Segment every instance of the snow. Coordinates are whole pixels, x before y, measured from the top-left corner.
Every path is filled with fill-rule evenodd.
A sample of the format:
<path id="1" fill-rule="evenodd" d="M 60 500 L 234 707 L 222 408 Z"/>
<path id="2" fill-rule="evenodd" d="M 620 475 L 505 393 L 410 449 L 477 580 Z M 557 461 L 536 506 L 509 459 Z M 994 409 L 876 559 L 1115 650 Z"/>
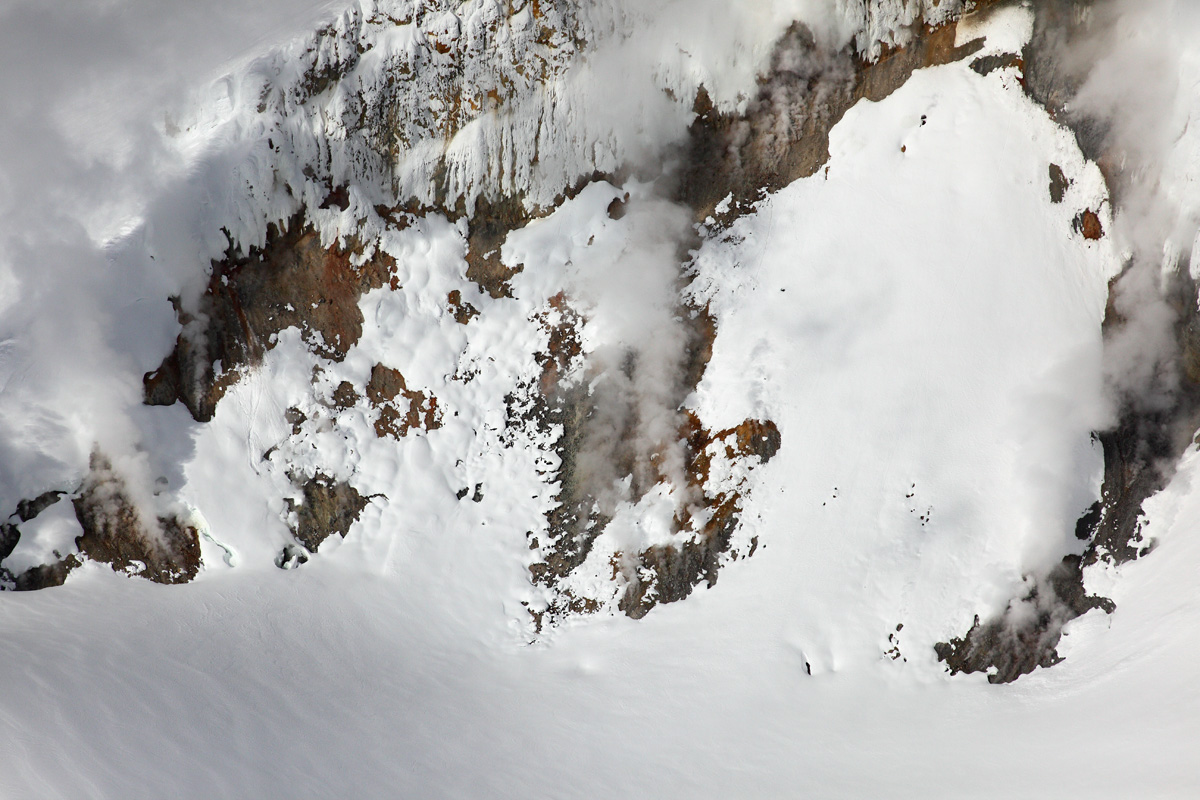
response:
<path id="1" fill-rule="evenodd" d="M 83 533 L 69 498 L 59 500 L 32 520 L 19 524 L 21 537 L 13 551 L 3 562 L 3 566 L 14 574 L 18 574 L 28 569 L 57 560 L 77 551 L 74 540 Z"/>
<path id="2" fill-rule="evenodd" d="M 900 622 L 905 656 L 932 662 L 932 647 L 1005 607 L 1026 574 L 1071 549 L 1075 521 L 1097 495 L 1102 464 L 1089 432 L 1105 423 L 1107 411 L 1098 377 L 1106 285 L 1120 261 L 1104 243 L 1090 244 L 1070 231 L 1073 214 L 1099 200 L 1100 178 L 1074 151 L 1074 143 L 1004 80 L 981 80 L 963 64 L 921 71 L 883 104 L 859 103 L 833 132 L 828 172 L 794 184 L 761 203 L 758 213 L 735 222 L 720 244 L 700 254 L 700 300 L 709 302 L 721 323 L 713 360 L 700 388 L 702 413 L 720 427 L 750 416 L 776 419 L 785 447 L 767 469 L 759 527 L 772 564 L 783 565 L 819 613 L 799 614 L 797 637 L 824 641 L 813 668 L 877 659 L 881 640 Z M 1052 160 L 1077 177 L 1075 203 L 1051 204 L 1045 178 Z"/>
<path id="3" fill-rule="evenodd" d="M 671 251 L 687 220 L 647 184 L 598 182 L 505 242 L 514 298 L 491 299 L 465 278 L 465 227 L 433 214 L 380 236 L 379 247 L 396 259 L 399 287 L 363 296 L 364 334 L 341 364 L 315 358 L 295 330 L 282 331 L 262 366 L 228 391 L 211 424 L 195 424 L 184 409 L 138 406 L 137 387 L 174 338 L 164 292 L 212 252 L 204 230 L 133 233 L 109 248 L 112 265 L 162 312 L 130 311 L 129 329 L 69 362 L 120 363 L 105 402 L 150 452 L 129 449 L 203 528 L 203 570 L 192 584 L 164 587 L 89 562 L 57 589 L 0 596 L 3 792 L 22 797 L 130 796 L 751 797 L 1172 797 L 1200 793 L 1194 762 L 1200 701 L 1189 666 L 1200 640 L 1200 603 L 1191 587 L 1200 564 L 1200 453 L 1191 450 L 1168 489 L 1146 507 L 1155 553 L 1133 565 L 1089 570 L 1088 585 L 1118 601 L 1114 615 L 1093 612 L 1067 625 L 1061 664 L 1004 687 L 944 672 L 931 647 L 1006 604 L 1030 574 L 1073 548 L 1073 522 L 1096 495 L 1102 463 L 1089 434 L 1111 417 L 1102 389 L 1100 319 L 1122 255 L 1108 238 L 1092 243 L 1072 230 L 1074 215 L 1090 207 L 1112 228 L 1102 177 L 1064 131 L 1023 95 L 1010 68 L 984 77 L 960 63 L 922 71 L 884 102 L 857 104 L 831 133 L 829 168 L 779 191 L 724 231 L 706 231 L 686 290 L 719 321 L 713 360 L 688 405 L 714 431 L 749 418 L 775 420 L 784 445 L 769 465 L 712 479 L 747 482 L 741 537 L 759 536 L 756 554 L 723 566 L 718 583 L 636 621 L 605 611 L 535 635 L 525 606 L 545 599 L 529 582 L 527 532 L 543 530 L 554 492 L 543 476 L 554 455 L 538 431 L 505 432 L 504 395 L 537 376 L 545 300 L 564 288 L 587 315 L 584 349 L 596 359 L 631 345 L 671 353 Z M 227 198 L 227 187 L 270 170 L 261 128 L 244 117 L 239 92 L 302 46 L 247 63 L 204 109 L 215 116 L 179 136 L 196 176 L 151 223 L 161 226 L 191 198 L 214 196 L 202 215 L 237 219 L 239 241 L 255 242 L 265 219 L 298 203 L 268 193 Z M 299 569 L 277 570 L 274 559 L 290 541 L 286 500 L 299 496 L 289 472 L 346 479 L 372 499 L 346 538 L 332 536 Z M 361 390 L 376 362 L 401 370 L 409 386 L 438 397 L 443 426 L 397 439 L 376 437 L 368 407 L 334 408 L 331 393 L 345 379 Z M 619 588 L 605 573 L 615 551 L 667 541 L 675 498 L 661 485 L 634 504 L 618 496 L 616 520 L 571 588 L 607 603 Z M 27 523 L 8 567 L 73 543 L 69 498 Z M 72 471 L 61 444 L 5 438 L 37 475 L 4 488 L 11 494 Z M 32 361 L 13 327 L 0 353 L 8 414 L 49 383 L 22 386 Z M 374 234 L 369 186 L 346 209 L 314 216 L 328 242 L 350 230 Z M 761 45 L 753 39 L 724 75 L 731 104 Z M 993 21 L 997 49 L 1028 33 L 1016 10 Z M 466 327 L 453 320 L 445 299 L 455 289 L 481 313 Z M 1073 180 L 1061 205 L 1049 201 L 1047 173 L 1054 162 Z M 86 434 L 109 421 L 108 410 L 65 436 L 86 456 Z M 165 278 L 146 259 L 187 242 Z M 564 173 L 579 167 L 569 131 L 559 141 Z M 19 416 L 19 437 L 53 426 L 35 414 Z M 613 138 L 622 142 L 657 105 L 647 102 Z M 465 127 L 450 146 L 476 158 L 478 142 Z M 289 406 L 308 416 L 297 437 L 283 417 Z M 613 221 L 607 206 L 629 192 L 628 214 Z M 698 54 L 670 80 L 697 80 Z M 880 4 L 880 15 L 910 13 L 917 4 Z M 666 138 L 682 118 L 669 117 L 648 138 Z M 74 404 L 45 402 L 66 425 Z M 750 20 L 782 19 L 781 4 Z M 481 501 L 456 495 L 481 484 Z M 733 46 L 713 33 L 712 52 Z"/>

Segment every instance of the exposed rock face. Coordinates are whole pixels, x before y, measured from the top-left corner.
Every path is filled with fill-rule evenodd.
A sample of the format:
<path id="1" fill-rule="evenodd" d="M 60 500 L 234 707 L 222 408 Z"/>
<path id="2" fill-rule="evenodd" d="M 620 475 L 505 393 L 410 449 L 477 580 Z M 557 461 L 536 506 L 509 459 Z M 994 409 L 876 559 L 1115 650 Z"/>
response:
<path id="1" fill-rule="evenodd" d="M 983 46 L 980 40 L 955 48 L 956 22 L 933 28 L 920 28 L 909 45 L 901 49 L 885 49 L 876 61 L 862 60 L 853 44 L 836 53 L 816 47 L 809 31 L 801 25 L 793 25 L 776 46 L 769 73 L 761 79 L 760 92 L 741 116 L 719 114 L 704 91 L 697 96 L 694 110 L 698 116 L 691 128 L 689 164 L 680 185 L 680 199 L 695 209 L 698 220 L 706 219 L 726 196 L 732 194 L 731 208 L 737 209 L 798 180 L 815 174 L 829 160 L 829 132 L 858 100 L 880 101 L 904 84 L 916 69 L 963 60 Z"/>
<path id="2" fill-rule="evenodd" d="M 916 69 L 968 58 L 981 47 L 978 41 L 955 47 L 956 23 L 925 27 L 918 12 L 903 48 L 856 42 L 838 53 L 820 50 L 804 27 L 793 25 L 778 44 L 758 94 L 740 115 L 719 114 L 703 89 L 697 96 L 681 174 L 674 177 L 674 197 L 706 221 L 727 196 L 732 200 L 717 224 L 727 222 L 764 194 L 816 173 L 828 160 L 829 131 L 859 99 L 881 100 L 901 86 Z M 360 267 L 350 262 L 363 248 L 324 247 L 301 215 L 282 228 L 271 227 L 265 246 L 243 255 L 234 246 L 214 267 L 208 289 L 194 311 L 175 305 L 183 330 L 163 365 L 144 379 L 147 404 L 184 403 L 198 421 L 210 420 L 223 393 L 272 346 L 275 333 L 296 326 L 316 354 L 340 361 L 362 333 L 358 298 L 369 289 L 395 284 L 394 265 L 384 253 L 371 254 Z M 563 67 L 581 43 L 569 35 L 570 10 L 546 9 L 531 4 L 537 37 L 521 39 L 520 57 L 502 61 L 508 66 L 527 60 L 538 69 L 521 68 L 497 84 L 491 63 L 475 56 L 503 47 L 511 15 L 498 15 L 482 28 L 466 30 L 421 6 L 405 21 L 351 16 L 316 35 L 304 79 L 291 90 L 264 95 L 264 107 L 318 109 L 321 97 L 352 74 L 362 54 L 355 43 L 368 26 L 417 24 L 425 32 L 425 50 L 397 54 L 390 70 L 399 76 L 430 75 L 440 103 L 430 104 L 428 94 L 363 85 L 356 121 L 342 132 L 347 142 L 369 143 L 361 167 L 383 171 L 396 162 L 397 148 L 452 134 Z M 1196 405 L 1185 387 L 1174 411 L 1152 413 L 1128 411 L 1117 430 L 1101 434 L 1107 468 L 1103 496 L 1080 530 L 1089 543 L 1083 558 L 1069 556 L 999 620 L 978 623 L 961 639 L 939 646 L 939 655 L 956 671 L 992 670 L 992 678 L 1004 681 L 1054 660 L 1061 623 L 1105 602 L 1083 596 L 1081 567 L 1103 556 L 1122 561 L 1143 551 L 1137 532 L 1141 503 L 1167 480 L 1162 464 L 1180 453 L 1179 416 Z M 703 580 L 712 585 L 739 521 L 740 487 L 710 485 L 708 474 L 713 459 L 764 464 L 781 447 L 780 433 L 769 420 L 747 420 L 733 429 L 711 433 L 681 407 L 684 398 L 700 381 L 718 331 L 705 309 L 679 308 L 689 335 L 678 390 L 667 411 L 678 416 L 678 440 L 687 456 L 682 490 L 710 513 L 700 521 L 683 512 L 674 522 L 681 544 L 649 548 L 613 566 L 626 582 L 618 607 L 632 617 L 641 617 L 656 603 L 683 599 Z M 534 582 L 555 589 L 583 564 L 611 519 L 599 499 L 602 488 L 581 467 L 581 455 L 596 456 L 593 433 L 599 401 L 587 388 L 588 369 L 579 338 L 581 319 L 563 295 L 551 299 L 542 322 L 549 337 L 538 382 L 507 398 L 510 421 L 556 434 L 558 503 L 547 515 L 547 533 L 530 541 L 539 558 L 530 568 Z M 508 234 L 553 209 L 529 206 L 520 195 L 486 192 L 468 211 L 451 164 L 432 173 L 433 195 L 374 211 L 394 226 L 431 211 L 466 223 L 466 275 L 494 300 L 511 296 L 510 280 L 524 267 L 504 264 L 498 254 Z M 970 63 L 982 75 L 1003 68 L 1022 68 L 1028 92 L 1059 117 L 1083 77 L 1056 64 L 1053 50 L 1074 38 L 1086 21 L 1084 0 L 1049 0 L 1038 4 L 1034 41 L 1024 53 L 985 56 Z M 400 371 L 377 363 L 365 390 L 378 436 L 397 438 L 441 425 L 436 396 L 409 388 Z M 368 501 L 349 485 L 320 474 L 300 482 L 305 500 L 296 507 L 295 537 L 311 552 L 335 531 L 344 537 Z M 655 453 L 622 440 L 602 455 L 617 476 L 629 479 L 634 501 L 666 477 L 653 466 Z M 1114 184 L 1118 161 L 1106 147 L 1103 125 L 1093 120 L 1071 120 L 1085 154 L 1097 160 Z M 1184 371 L 1193 385 L 1200 377 L 1200 326 L 1193 311 L 1181 317 Z M 599 606 L 564 589 L 538 622 Z M 87 545 L 113 564 L 138 561 L 100 536 Z M 446 297 L 456 321 L 467 325 L 479 312 L 456 291 Z M 1086 210 L 1076 221 L 1077 232 L 1090 240 L 1104 235 L 1097 213 Z M 330 190 L 321 208 L 349 209 L 353 193 L 344 184 Z M 334 406 L 347 409 L 361 398 L 347 382 L 334 393 Z M 596 173 L 564 191 L 554 206 L 595 179 L 622 183 L 617 176 Z M 1061 202 L 1068 179 L 1052 166 L 1049 192 Z M 608 216 L 622 218 L 625 203 L 614 200 Z M 328 180 L 328 164 L 315 165 L 321 180 Z M 0 552 L 12 537 L 0 528 Z M 295 409 L 294 432 L 305 422 Z"/>
<path id="3" fill-rule="evenodd" d="M 447 300 L 449 308 L 456 321 L 460 324 L 467 325 L 479 313 L 477 308 L 470 303 L 463 300 L 461 291 L 456 289 L 448 293 Z"/>
<path id="4" fill-rule="evenodd" d="M 634 619 L 644 617 L 657 603 L 681 601 L 702 581 L 714 586 L 723 559 L 730 557 L 731 539 L 740 522 L 742 483 L 709 481 L 714 462 L 744 462 L 748 468 L 767 461 L 779 450 L 781 438 L 773 422 L 748 420 L 736 428 L 715 433 L 706 430 L 695 416 L 681 408 L 683 400 L 699 382 L 711 353 L 717 326 L 704 309 L 680 308 L 679 318 L 685 321 L 689 343 L 683 351 L 672 411 L 678 416 L 678 444 L 683 450 L 684 472 L 682 479 L 661 472 L 662 449 L 673 444 L 641 442 L 629 431 L 612 440 L 596 435 L 607 423 L 597 403 L 633 403 L 633 397 L 605 395 L 592 387 L 596 375 L 584 352 L 579 332 L 584 320 L 561 293 L 550 300 L 539 318 L 547 334 L 547 348 L 536 356 L 541 366 L 540 378 L 521 395 L 508 397 L 510 426 L 528 425 L 553 436 L 558 465 L 551 477 L 558 487 L 557 503 L 548 513 L 545 533 L 530 536 L 530 547 L 539 557 L 529 568 L 535 583 L 553 590 L 553 598 L 545 609 L 531 610 L 538 631 L 571 614 L 596 612 L 604 606 L 594 597 L 577 595 L 569 586 L 572 575 L 583 566 L 612 521 L 612 507 L 604 500 L 613 480 L 629 484 L 628 502 L 636 503 L 657 485 L 666 485 L 688 498 L 673 521 L 673 535 L 679 542 L 613 556 L 611 579 L 623 587 L 616 607 Z M 589 469 L 598 455 L 611 469 L 598 474 Z M 624 365 L 630 379 L 638 365 L 632 356 Z M 694 519 L 688 504 L 705 509 Z M 636 421 L 636 410 L 624 418 Z"/>
<path id="5" fill-rule="evenodd" d="M 937 28 L 921 28 L 906 49 L 886 49 L 877 61 L 863 60 L 854 46 L 833 54 L 817 49 L 806 29 L 793 25 L 778 45 L 758 96 L 741 116 L 718 114 L 703 89 L 697 97 L 683 171 L 676 185 L 676 199 L 692 207 L 696 220 L 706 220 L 726 197 L 733 196 L 719 223 L 729 222 L 764 194 L 816 173 L 828 160 L 828 132 L 858 99 L 880 100 L 902 85 L 915 69 L 965 58 L 980 48 L 980 41 L 956 49 L 954 24 Z M 739 556 L 730 550 L 732 536 L 738 527 L 742 500 L 739 486 L 711 487 L 707 474 L 714 459 L 762 464 L 781 447 L 780 433 L 771 421 L 748 420 L 730 431 L 710 432 L 678 405 L 700 382 L 717 334 L 715 320 L 703 309 L 681 308 L 678 315 L 689 332 L 675 405 L 686 464 L 685 486 L 675 486 L 706 512 L 702 522 L 682 511 L 673 524 L 679 544 L 655 546 L 613 561 L 613 578 L 626 582 L 617 606 L 631 617 L 643 617 L 656 603 L 682 600 L 702 581 L 714 585 L 722 559 Z M 557 506 L 548 513 L 546 535 L 531 538 L 531 546 L 541 557 L 530 567 L 534 582 L 554 589 L 557 595 L 546 610 L 533 613 L 538 627 L 569 614 L 599 610 L 596 599 L 577 597 L 564 584 L 583 565 L 612 519 L 599 498 L 602 491 L 580 467 L 581 458 L 593 445 L 590 431 L 596 424 L 598 398 L 591 388 L 577 333 L 582 321 L 562 295 L 552 299 L 542 320 L 548 336 L 547 351 L 539 355 L 542 377 L 524 396 L 508 398 L 510 418 L 534 423 L 541 431 L 559 431 L 554 449 L 559 465 L 553 476 L 559 487 Z M 646 455 L 629 449 L 635 436 L 624 436 L 607 458 L 618 476 L 629 481 L 632 503 L 666 476 L 638 467 Z M 609 216 L 619 220 L 626 211 L 619 200 L 610 205 Z M 755 552 L 756 541 L 743 556 Z"/>
<path id="6" fill-rule="evenodd" d="M 587 389 L 583 382 L 570 380 L 583 368 L 583 353 L 580 332 L 583 320 L 561 293 L 548 301 L 549 308 L 538 318 L 547 333 L 547 349 L 534 355 L 542 369 L 537 385 L 507 397 L 508 429 L 513 430 L 525 422 L 548 434 L 559 431 L 554 447 L 560 462 L 552 477 L 558 484 L 557 505 L 547 513 L 548 528 L 544 544 L 535 538 L 533 546 L 541 546 L 542 560 L 529 568 L 534 581 L 549 586 L 568 575 L 585 560 L 597 535 L 610 520 L 597 509 L 592 487 L 587 486 L 578 469 L 578 458 L 584 446 L 587 419 L 591 412 Z"/>
<path id="7" fill-rule="evenodd" d="M 493 298 L 512 297 L 509 282 L 523 267 L 519 265 L 510 267 L 503 264 L 500 258 L 500 248 L 509 232 L 523 227 L 532 217 L 518 198 L 508 198 L 497 201 L 490 201 L 485 198 L 478 203 L 469 223 L 466 277 L 472 281 Z"/>
<path id="8" fill-rule="evenodd" d="M 194 578 L 201 564 L 198 532 L 173 516 L 160 516 L 148 523 L 128 494 L 124 480 L 102 454 L 94 453 L 91 460 L 91 470 L 74 501 L 76 515 L 85 533 L 75 541 L 81 553 L 93 560 L 108 563 L 116 570 L 138 575 L 164 584 L 185 583 Z"/>
<path id="9" fill-rule="evenodd" d="M 739 486 L 714 491 L 710 486 L 710 471 L 715 459 L 723 458 L 729 462 L 746 462 L 750 467 L 766 463 L 777 453 L 781 445 L 781 436 L 773 421 L 747 420 L 735 428 L 713 433 L 703 428 L 695 418 L 689 415 L 688 458 L 687 480 L 693 495 L 701 498 L 709 517 L 699 525 L 686 510 L 677 521 L 680 530 L 697 530 L 697 535 L 678 546 L 654 546 L 639 554 L 640 569 L 630 570 L 630 583 L 618 606 L 633 618 L 643 617 L 655 604 L 684 600 L 702 580 L 710 587 L 716 584 L 721 556 L 729 552 L 733 534 L 739 525 L 742 499 Z M 757 542 L 753 542 L 747 556 L 752 555 L 757 548 Z"/>
<path id="10" fill-rule="evenodd" d="M 323 541 L 335 533 L 344 538 L 370 500 L 344 481 L 338 481 L 326 475 L 319 473 L 309 479 L 297 482 L 304 496 L 301 503 L 287 502 L 296 519 L 293 530 L 294 537 L 310 552 L 315 553 Z"/>
<path id="11" fill-rule="evenodd" d="M 115 570 L 165 584 L 186 583 L 194 578 L 201 564 L 198 530 L 172 515 L 160 515 L 149 523 L 131 498 L 124 477 L 117 472 L 108 458 L 98 451 L 92 454 L 89 473 L 72 497 L 72 505 L 83 532 L 74 542 L 80 553 L 67 555 L 54 562 L 35 567 L 10 578 L 16 590 L 34 590 L 62 584 L 70 572 L 88 559 L 109 564 Z M 51 491 L 19 504 L 17 514 L 22 522 L 30 521 L 67 492 Z M 0 541 L 16 543 L 20 536 L 15 525 L 5 525 L 0 531 Z M 11 548 L 0 551 L 0 561 L 12 552 Z"/>
<path id="12" fill-rule="evenodd" d="M 404 438 L 413 428 L 431 432 L 441 426 L 441 418 L 437 398 L 428 392 L 408 390 L 404 377 L 399 371 L 376 363 L 373 368 L 366 390 L 367 401 L 379 413 L 374 423 L 375 434 L 381 438 L 389 436 L 395 439 Z"/>
<path id="13" fill-rule="evenodd" d="M 1044 581 L 1034 582 L 1025 596 L 1010 603 L 1001 617 L 983 622 L 977 616 L 970 630 L 964 636 L 935 646 L 938 659 L 945 662 L 951 673 L 986 672 L 990 683 L 1009 683 L 1039 667 L 1048 668 L 1062 661 L 1056 650 L 1065 623 L 1093 609 L 1101 609 L 1110 614 L 1116 606 L 1106 598 L 1086 595 L 1083 586 L 1081 556 L 1066 556 Z"/>
<path id="14" fill-rule="evenodd" d="M 32 499 L 27 499 L 19 501 L 15 515 L 20 522 L 27 522 L 34 519 L 42 512 L 58 501 L 66 492 L 50 490 Z M 18 523 L 6 522 L 0 525 L 0 562 L 12 554 L 20 539 Z"/>
<path id="15" fill-rule="evenodd" d="M 265 246 L 241 256 L 232 245 L 223 260 L 213 263 L 212 277 L 195 313 L 186 312 L 176 299 L 175 304 L 182 328 L 174 349 L 156 371 L 145 375 L 145 401 L 151 405 L 169 405 L 181 400 L 197 421 L 211 421 L 220 398 L 248 367 L 255 366 L 274 345 L 274 335 L 292 326 L 299 329 L 314 352 L 338 362 L 361 336 L 363 319 L 357 302 L 362 293 L 388 284 L 394 270 L 394 261 L 384 253 L 375 253 L 358 268 L 350 263 L 355 251 L 322 246 L 319 235 L 296 216 L 284 231 L 271 225 Z"/>

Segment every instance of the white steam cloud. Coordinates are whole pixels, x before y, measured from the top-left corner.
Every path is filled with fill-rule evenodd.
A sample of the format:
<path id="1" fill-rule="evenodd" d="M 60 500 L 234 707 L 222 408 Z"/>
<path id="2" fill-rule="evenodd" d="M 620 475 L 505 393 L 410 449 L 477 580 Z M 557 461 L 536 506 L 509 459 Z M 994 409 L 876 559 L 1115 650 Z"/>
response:
<path id="1" fill-rule="evenodd" d="M 202 274 L 204 253 L 182 212 L 184 163 L 163 135 L 165 115 L 232 58 L 269 38 L 309 28 L 326 3 L 315 0 L 221 1 L 210 3 L 90 0 L 51 4 L 27 0 L 4 0 L 0 5 L 0 104 L 6 111 L 0 131 L 0 436 L 0 508 L 11 509 L 17 500 L 50 489 L 73 488 L 86 470 L 90 451 L 96 442 L 127 470 L 146 471 L 145 456 L 138 454 L 141 373 L 153 366 L 173 338 L 171 311 L 165 300 L 191 270 Z"/>
<path id="2" fill-rule="evenodd" d="M 1072 117 L 1099 120 L 1103 129 L 1103 163 L 1109 173 L 1116 201 L 1112 234 L 1129 259 L 1129 267 L 1113 287 L 1112 308 L 1125 323 L 1112 331 L 1106 346 L 1106 370 L 1111 385 L 1119 397 L 1149 411 L 1168 409 L 1178 385 L 1176 324 L 1180 317 L 1172 296 L 1188 268 L 1200 222 L 1200 72 L 1200 5 L 1184 0 L 1104 0 L 1089 10 L 1088 34 L 1075 42 L 1068 58 L 1087 69 L 1087 78 L 1067 108 Z M 1195 304 L 1194 292 L 1181 302 Z"/>

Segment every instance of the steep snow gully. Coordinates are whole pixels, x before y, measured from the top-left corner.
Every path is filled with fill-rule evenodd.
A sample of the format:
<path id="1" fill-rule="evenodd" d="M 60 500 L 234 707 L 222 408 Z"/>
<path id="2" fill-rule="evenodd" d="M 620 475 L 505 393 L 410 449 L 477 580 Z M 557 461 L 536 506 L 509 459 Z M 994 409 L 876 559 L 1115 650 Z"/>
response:
<path id="1" fill-rule="evenodd" d="M 541 0 L 367 0 L 295 7 L 307 34 L 246 11 L 246 55 L 214 49 L 148 108 L 79 112 L 77 91 L 47 92 L 37 124 L 74 148 L 54 176 L 27 177 L 18 141 L 6 183 L 0 335 L 0 573 L 1 719 L 0 792 L 14 796 L 709 796 L 929 796 L 1175 797 L 1199 792 L 1200 696 L 1188 665 L 1200 638 L 1199 563 L 1200 275 L 1193 255 L 1200 219 L 1200 9 L 1182 0 L 911 0 L 568 2 Z M 0 16 L 57 36 L 66 18 L 16 2 Z M 88 9 L 113 35 L 172 22 L 131 4 L 123 21 Z M 29 195 L 64 198 L 52 226 L 17 210 Z M 127 81 L 159 56 L 130 55 L 111 73 Z M 112 182 L 105 204 L 89 202 L 96 175 Z"/>

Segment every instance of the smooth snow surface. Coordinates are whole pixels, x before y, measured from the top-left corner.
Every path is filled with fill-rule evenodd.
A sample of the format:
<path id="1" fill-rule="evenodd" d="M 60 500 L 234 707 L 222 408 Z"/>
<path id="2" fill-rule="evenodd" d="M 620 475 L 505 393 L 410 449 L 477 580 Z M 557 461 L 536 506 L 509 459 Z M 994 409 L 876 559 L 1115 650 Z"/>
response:
<path id="1" fill-rule="evenodd" d="M 507 240 L 504 260 L 525 265 L 508 299 L 492 300 L 466 280 L 462 226 L 432 215 L 378 242 L 397 261 L 400 289 L 364 295 L 364 335 L 341 364 L 318 363 L 294 330 L 284 332 L 261 368 L 225 395 L 211 424 L 195 424 L 182 408 L 141 408 L 127 386 L 130 424 L 158 449 L 146 458 L 204 530 L 204 568 L 194 583 L 166 588 L 88 562 L 57 589 L 0 595 L 0 797 L 400 797 L 431 798 L 1028 797 L 1069 798 L 1185 797 L 1200 794 L 1200 695 L 1192 666 L 1200 641 L 1200 454 L 1190 450 L 1169 488 L 1148 506 L 1148 532 L 1160 543 L 1151 558 L 1087 576 L 1119 606 L 1072 621 L 1058 650 L 1067 661 L 1004 686 L 946 673 L 931 649 L 1019 595 L 1023 579 L 1074 548 L 1073 523 L 1095 496 L 1103 463 L 1089 433 L 1110 419 L 1102 391 L 1100 320 L 1120 252 L 1073 232 L 1073 216 L 1094 207 L 1110 227 L 1102 177 L 1065 132 L 1023 95 L 1010 68 L 982 77 L 962 63 L 921 71 L 882 103 L 859 102 L 832 131 L 829 167 L 770 196 L 724 231 L 707 231 L 686 290 L 719 321 L 713 360 L 688 405 L 714 429 L 750 418 L 775 420 L 783 437 L 779 455 L 751 475 L 739 537 L 759 537 L 755 555 L 723 566 L 718 583 L 636 621 L 605 611 L 535 635 L 525 606 L 545 600 L 529 582 L 527 537 L 553 502 L 544 440 L 504 437 L 504 394 L 539 373 L 531 355 L 546 337 L 534 318 L 562 288 L 593 311 L 583 332 L 588 353 L 646 338 L 667 348 L 665 247 L 686 220 L 647 185 L 597 183 Z M 273 559 L 289 539 L 285 499 L 297 495 L 285 469 L 331 468 L 373 499 L 345 539 L 333 535 L 299 570 L 277 570 Z M 327 400 L 342 379 L 361 387 L 376 362 L 401 368 L 409 386 L 437 395 L 444 425 L 397 440 L 375 437 L 365 408 L 331 409 Z M 647 495 L 616 543 L 602 541 L 575 589 L 611 602 L 605 564 L 614 547 L 654 542 L 658 496 Z M 65 499 L 38 520 L 28 548 L 63 539 Z M 468 327 L 455 323 L 444 304 L 453 289 L 481 310 Z M 1063 203 L 1051 204 L 1047 188 L 1051 162 L 1073 180 Z M 293 438 L 282 413 L 293 405 L 316 420 Z M 630 214 L 612 221 L 606 207 L 628 191 Z M 481 483 L 479 503 L 455 494 Z M 159 347 L 174 335 L 164 311 Z"/>

